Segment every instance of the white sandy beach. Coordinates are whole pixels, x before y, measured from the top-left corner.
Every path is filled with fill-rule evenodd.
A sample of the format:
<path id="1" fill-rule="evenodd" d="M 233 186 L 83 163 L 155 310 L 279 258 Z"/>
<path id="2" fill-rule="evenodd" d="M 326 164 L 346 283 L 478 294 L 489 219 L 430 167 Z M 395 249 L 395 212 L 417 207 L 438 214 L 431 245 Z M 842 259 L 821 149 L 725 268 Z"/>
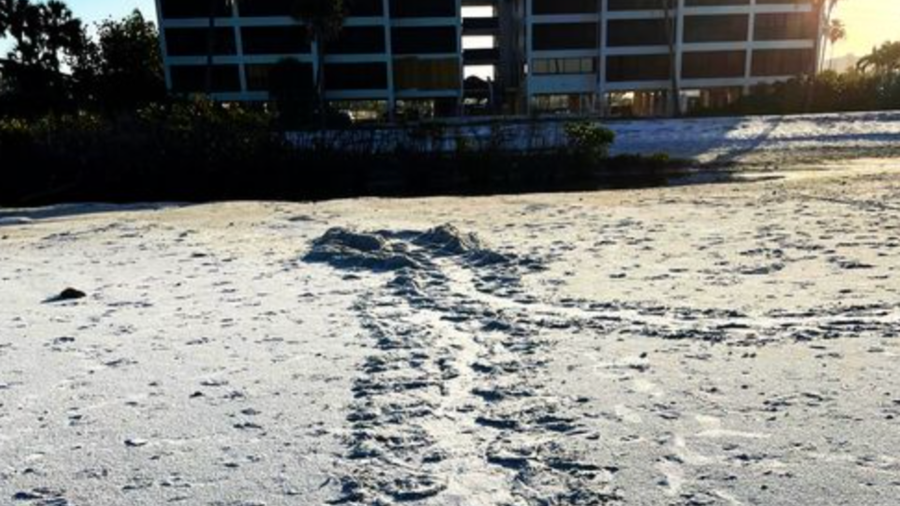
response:
<path id="1" fill-rule="evenodd" d="M 228 203 L 202 205 L 78 206 L 0 211 L 0 504 L 67 505 L 393 505 L 523 506 L 542 505 L 897 505 L 900 493 L 900 160 L 863 160 L 759 182 L 596 193 L 401 200 L 361 199 L 314 204 Z M 88 297 L 68 302 L 44 302 L 68 286 L 85 291 Z"/>

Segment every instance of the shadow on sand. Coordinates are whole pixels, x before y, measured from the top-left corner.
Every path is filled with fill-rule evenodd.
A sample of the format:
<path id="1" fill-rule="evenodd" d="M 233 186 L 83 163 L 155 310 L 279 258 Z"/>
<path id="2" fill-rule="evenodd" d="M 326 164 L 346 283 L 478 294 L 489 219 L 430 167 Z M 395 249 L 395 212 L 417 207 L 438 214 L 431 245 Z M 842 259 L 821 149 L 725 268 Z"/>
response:
<path id="1" fill-rule="evenodd" d="M 99 213 L 148 211 L 161 210 L 177 207 L 183 207 L 185 204 L 173 203 L 146 203 L 122 205 L 95 203 L 87 203 L 83 204 L 62 204 L 36 208 L 0 208 L 0 227 L 27 224 L 41 221 L 68 218 Z"/>

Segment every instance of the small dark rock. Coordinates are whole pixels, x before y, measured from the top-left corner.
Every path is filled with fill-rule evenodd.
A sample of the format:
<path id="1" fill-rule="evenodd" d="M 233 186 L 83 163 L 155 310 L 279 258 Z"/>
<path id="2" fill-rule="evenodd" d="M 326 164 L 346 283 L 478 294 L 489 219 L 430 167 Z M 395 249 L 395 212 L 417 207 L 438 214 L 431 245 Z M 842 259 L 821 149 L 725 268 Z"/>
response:
<path id="1" fill-rule="evenodd" d="M 20 491 L 13 495 L 13 500 L 20 501 L 26 501 L 37 500 L 42 498 L 42 496 L 31 492 L 24 491 Z"/>
<path id="2" fill-rule="evenodd" d="M 76 289 L 70 287 L 65 289 L 61 293 L 56 296 L 46 300 L 45 302 L 59 302 L 73 300 L 77 300 L 85 297 L 88 295 L 86 293 Z"/>

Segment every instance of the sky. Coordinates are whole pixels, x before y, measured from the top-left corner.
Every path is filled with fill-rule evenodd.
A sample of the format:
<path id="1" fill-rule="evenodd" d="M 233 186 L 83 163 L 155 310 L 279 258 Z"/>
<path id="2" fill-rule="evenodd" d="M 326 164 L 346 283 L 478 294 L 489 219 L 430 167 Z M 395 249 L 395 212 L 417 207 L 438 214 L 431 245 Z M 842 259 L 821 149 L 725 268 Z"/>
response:
<path id="1" fill-rule="evenodd" d="M 74 14 L 89 24 L 99 21 L 109 17 L 120 18 L 128 14 L 136 8 L 138 8 L 149 18 L 156 22 L 155 0 L 65 0 Z"/>
<path id="2" fill-rule="evenodd" d="M 839 6 L 835 15 L 847 24 L 848 39 L 840 43 L 834 48 L 833 56 L 838 57 L 848 54 L 864 55 L 868 53 L 872 47 L 888 40 L 900 40 L 900 0 L 840 0 Z M 67 0 L 74 13 L 90 24 L 108 17 L 122 17 L 135 8 L 140 8 L 148 18 L 155 20 L 155 0 Z M 5 49 L 6 45 L 0 41 L 0 49 Z"/>
<path id="3" fill-rule="evenodd" d="M 838 43 L 834 49 L 834 57 L 850 54 L 861 56 L 869 53 L 873 47 L 889 40 L 900 41 L 900 0 L 840 0 L 834 16 L 844 21 L 847 27 L 848 36 L 846 41 Z"/>
<path id="4" fill-rule="evenodd" d="M 69 6 L 73 13 L 91 27 L 96 23 L 110 17 L 119 18 L 126 16 L 136 8 L 140 9 L 145 16 L 155 22 L 157 21 L 156 15 L 155 0 L 65 0 L 65 3 Z M 0 39 L 0 52 L 7 52 L 12 44 L 7 40 Z"/>

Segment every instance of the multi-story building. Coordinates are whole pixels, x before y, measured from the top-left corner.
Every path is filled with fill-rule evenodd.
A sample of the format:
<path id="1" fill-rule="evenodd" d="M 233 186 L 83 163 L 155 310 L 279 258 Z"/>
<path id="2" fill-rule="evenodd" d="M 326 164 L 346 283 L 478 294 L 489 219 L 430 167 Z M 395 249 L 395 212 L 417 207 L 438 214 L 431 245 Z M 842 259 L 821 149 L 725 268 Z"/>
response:
<path id="1" fill-rule="evenodd" d="M 310 83 L 315 82 L 317 72 L 323 72 L 327 100 L 345 108 L 389 111 L 424 108 L 440 116 L 466 113 L 470 104 L 488 104 L 483 110 L 516 114 L 537 111 L 662 114 L 671 109 L 675 89 L 681 101 L 708 105 L 730 101 L 756 84 L 785 79 L 815 70 L 821 23 L 810 0 L 345 0 L 349 12 L 339 36 L 326 44 L 323 62 L 303 24 L 291 17 L 292 0 L 157 0 L 168 87 L 175 93 L 206 92 L 210 51 L 213 55 L 212 90 L 216 98 L 228 101 L 264 101 L 269 98 L 270 72 L 283 59 L 297 60 Z"/>

